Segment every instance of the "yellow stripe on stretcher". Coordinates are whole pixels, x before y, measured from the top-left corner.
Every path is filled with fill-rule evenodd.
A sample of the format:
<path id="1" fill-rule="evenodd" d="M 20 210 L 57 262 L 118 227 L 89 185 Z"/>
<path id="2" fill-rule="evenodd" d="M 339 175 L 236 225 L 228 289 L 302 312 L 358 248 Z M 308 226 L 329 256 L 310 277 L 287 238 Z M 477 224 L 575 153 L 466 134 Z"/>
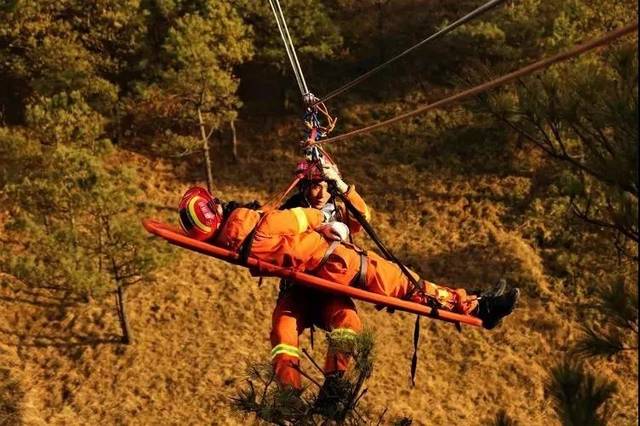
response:
<path id="1" fill-rule="evenodd" d="M 298 226 L 298 233 L 299 233 L 305 232 L 309 225 L 308 220 L 305 213 L 303 209 L 299 207 L 291 209 L 292 212 L 296 218 Z"/>
<path id="2" fill-rule="evenodd" d="M 196 202 L 202 198 L 197 196 L 191 199 L 188 204 L 188 208 L 192 219 L 193 219 L 195 225 L 202 231 L 207 233 L 211 231 L 211 227 L 210 227 L 206 225 L 201 222 L 200 221 L 195 211 L 194 207 Z"/>

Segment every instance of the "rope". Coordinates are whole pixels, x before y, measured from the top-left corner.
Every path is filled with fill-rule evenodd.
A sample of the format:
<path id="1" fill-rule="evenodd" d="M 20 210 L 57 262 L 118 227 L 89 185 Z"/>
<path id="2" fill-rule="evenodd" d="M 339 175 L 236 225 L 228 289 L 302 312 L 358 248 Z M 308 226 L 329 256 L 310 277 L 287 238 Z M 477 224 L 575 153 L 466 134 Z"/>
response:
<path id="1" fill-rule="evenodd" d="M 297 56 L 293 43 L 292 39 L 289 32 L 279 0 L 274 0 L 277 6 L 280 13 L 281 18 L 287 37 L 293 56 L 299 74 L 302 82 L 302 88 L 304 89 L 302 95 L 306 95 L 309 91 L 299 62 Z"/>
<path id="2" fill-rule="evenodd" d="M 503 76 L 427 105 L 425 105 L 417 109 L 369 126 L 355 130 L 333 137 L 316 142 L 317 144 L 321 144 L 338 141 L 377 129 L 431 110 L 443 107 L 452 103 L 481 93 L 505 84 L 524 76 L 548 67 L 556 63 L 564 61 L 606 44 L 610 44 L 615 40 L 627 34 L 634 32 L 638 30 L 638 20 L 626 26 L 608 33 L 602 37 L 579 45 L 570 50 L 539 61 Z"/>
<path id="3" fill-rule="evenodd" d="M 300 91 L 303 96 L 309 93 L 295 50 L 282 9 L 278 0 L 268 0 L 276 21 L 285 49 L 293 70 Z"/>
<path id="4" fill-rule="evenodd" d="M 348 90 L 361 82 L 391 63 L 401 58 L 425 44 L 437 39 L 442 36 L 450 32 L 456 28 L 481 15 L 487 11 L 504 2 L 506 0 L 492 0 L 481 6 L 425 39 L 390 59 L 339 88 L 334 90 L 317 102 L 325 102 Z"/>

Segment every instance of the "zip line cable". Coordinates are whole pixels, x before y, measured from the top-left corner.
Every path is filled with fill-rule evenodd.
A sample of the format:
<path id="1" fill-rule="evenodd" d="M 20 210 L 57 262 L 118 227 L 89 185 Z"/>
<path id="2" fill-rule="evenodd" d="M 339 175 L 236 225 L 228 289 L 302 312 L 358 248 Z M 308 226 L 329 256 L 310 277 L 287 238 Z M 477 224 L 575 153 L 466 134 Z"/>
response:
<path id="1" fill-rule="evenodd" d="M 289 32 L 279 0 L 274 0 L 278 8 L 288 41 L 299 73 L 302 82 L 302 86 L 304 90 L 303 96 L 309 92 L 300 64 L 298 60 L 297 56 L 292 39 Z"/>
<path id="2" fill-rule="evenodd" d="M 291 52 L 291 48 L 286 37 L 281 20 L 281 17 L 278 12 L 274 3 L 274 0 L 269 0 L 270 5 L 276 21 L 277 26 L 279 31 L 288 57 L 298 85 L 301 92 L 305 91 L 301 79 L 292 54 Z"/>
<path id="3" fill-rule="evenodd" d="M 293 70 L 300 92 L 303 97 L 309 92 L 295 50 L 279 1 L 280 0 L 268 0 L 275 18 L 277 26 L 281 36 L 285 49 Z"/>
<path id="4" fill-rule="evenodd" d="M 401 58 L 427 43 L 437 39 L 453 30 L 499 5 L 506 0 L 492 0 L 483 5 L 457 20 L 418 43 L 383 63 L 375 67 L 369 71 L 361 75 L 350 82 L 329 93 L 316 103 L 325 102 L 350 89 L 391 63 Z"/>
<path id="5" fill-rule="evenodd" d="M 414 110 L 397 116 L 375 124 L 316 142 L 316 144 L 323 144 L 341 140 L 377 129 L 431 110 L 443 107 L 452 103 L 481 93 L 505 84 L 524 76 L 548 67 L 556 63 L 567 60 L 604 45 L 612 43 L 615 40 L 630 33 L 638 31 L 638 21 L 635 22 L 606 34 L 600 38 L 583 43 L 567 51 L 536 62 L 503 76 L 437 101 L 431 104 L 425 105 Z"/>

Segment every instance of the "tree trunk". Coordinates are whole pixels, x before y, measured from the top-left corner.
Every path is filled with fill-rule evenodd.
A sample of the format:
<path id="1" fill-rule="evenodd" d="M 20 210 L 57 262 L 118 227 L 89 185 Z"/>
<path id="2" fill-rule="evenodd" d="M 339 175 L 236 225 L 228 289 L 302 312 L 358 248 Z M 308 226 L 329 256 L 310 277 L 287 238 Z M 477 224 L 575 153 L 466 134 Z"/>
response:
<path id="1" fill-rule="evenodd" d="M 231 130 L 232 136 L 232 154 L 234 162 L 238 162 L 239 160 L 237 150 L 237 137 L 235 123 L 235 119 L 232 119 L 230 123 Z"/>
<path id="2" fill-rule="evenodd" d="M 201 136 L 203 145 L 203 149 L 205 158 L 205 164 L 207 176 L 207 186 L 209 191 L 212 191 L 213 185 L 211 162 L 209 148 L 208 138 L 205 127 L 205 124 L 203 120 L 201 110 L 198 106 L 197 111 Z"/>
<path id="3" fill-rule="evenodd" d="M 118 315 L 122 331 L 122 343 L 129 344 L 133 342 L 133 336 L 131 331 L 126 313 L 125 304 L 125 289 L 122 285 L 118 284 L 116 294 L 116 302 Z"/>
<path id="4" fill-rule="evenodd" d="M 384 30 L 385 22 L 388 18 L 385 12 L 385 9 L 390 0 L 378 0 L 377 4 L 378 12 L 378 20 L 377 24 L 379 57 L 379 62 L 382 63 L 386 60 L 386 50 L 385 48 L 386 42 L 384 35 Z"/>

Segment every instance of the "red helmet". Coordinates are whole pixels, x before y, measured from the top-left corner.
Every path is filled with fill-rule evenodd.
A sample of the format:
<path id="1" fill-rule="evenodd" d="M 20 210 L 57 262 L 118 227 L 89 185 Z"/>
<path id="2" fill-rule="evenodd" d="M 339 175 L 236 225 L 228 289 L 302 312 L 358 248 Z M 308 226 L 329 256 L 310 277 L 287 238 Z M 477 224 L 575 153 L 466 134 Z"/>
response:
<path id="1" fill-rule="evenodd" d="M 325 180 L 319 165 L 315 162 L 305 161 L 300 161 L 297 165 L 295 174 L 303 180 L 308 181 L 321 181 Z"/>
<path id="2" fill-rule="evenodd" d="M 179 215 L 181 228 L 189 236 L 195 239 L 202 241 L 209 239 L 214 236 L 222 221 L 222 216 L 220 212 L 220 201 L 212 196 L 207 190 L 201 187 L 191 187 L 183 196 L 179 205 Z"/>

